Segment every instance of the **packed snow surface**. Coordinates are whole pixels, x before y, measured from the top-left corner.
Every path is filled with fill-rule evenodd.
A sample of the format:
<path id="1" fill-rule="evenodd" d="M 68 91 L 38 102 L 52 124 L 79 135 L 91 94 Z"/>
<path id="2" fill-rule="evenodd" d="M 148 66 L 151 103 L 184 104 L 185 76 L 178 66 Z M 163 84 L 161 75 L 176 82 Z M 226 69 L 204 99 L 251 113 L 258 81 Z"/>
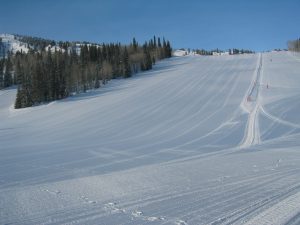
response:
<path id="1" fill-rule="evenodd" d="M 130 79 L 115 80 L 98 90 L 40 106 L 17 110 L 13 109 L 15 89 L 0 90 L 0 224 L 103 224 L 107 225 L 146 224 L 217 225 L 221 224 L 276 225 L 283 224 L 294 225 L 300 222 L 300 58 L 288 52 L 209 57 L 198 56 L 176 57 L 159 63 L 152 71 L 140 74 Z"/>

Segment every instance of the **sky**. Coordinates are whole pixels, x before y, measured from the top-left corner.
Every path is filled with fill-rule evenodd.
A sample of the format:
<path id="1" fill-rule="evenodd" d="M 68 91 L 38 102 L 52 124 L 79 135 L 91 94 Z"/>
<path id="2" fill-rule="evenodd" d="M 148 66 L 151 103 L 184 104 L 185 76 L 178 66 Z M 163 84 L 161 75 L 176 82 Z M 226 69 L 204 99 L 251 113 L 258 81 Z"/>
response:
<path id="1" fill-rule="evenodd" d="M 87 41 L 99 43 L 106 42 L 120 42 L 124 44 L 130 43 L 134 36 L 140 44 L 149 39 L 154 35 L 164 37 L 169 40 L 174 48 L 197 48 L 212 49 L 217 48 L 225 50 L 231 48 L 242 48 L 258 51 L 271 50 L 275 48 L 286 48 L 286 42 L 300 37 L 300 0 L 25 0 L 0 0 L 1 9 L 0 18 L 0 33 L 10 33 L 34 36 L 61 41 Z"/>

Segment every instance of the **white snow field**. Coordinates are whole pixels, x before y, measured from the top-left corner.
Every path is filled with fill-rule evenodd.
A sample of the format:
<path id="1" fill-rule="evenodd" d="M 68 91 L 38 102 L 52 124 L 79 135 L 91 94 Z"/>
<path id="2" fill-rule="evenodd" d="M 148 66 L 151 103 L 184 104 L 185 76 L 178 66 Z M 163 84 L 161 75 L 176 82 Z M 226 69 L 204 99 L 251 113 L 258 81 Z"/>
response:
<path id="1" fill-rule="evenodd" d="M 300 58 L 288 52 L 227 56 L 197 56 L 175 57 L 159 63 L 152 71 L 140 74 L 132 78 L 111 81 L 107 86 L 91 92 L 40 106 L 17 110 L 12 109 L 16 89 L 0 90 L 0 224 L 100 224 L 107 225 L 146 224 L 203 225 L 236 224 L 259 225 L 300 225 Z"/>

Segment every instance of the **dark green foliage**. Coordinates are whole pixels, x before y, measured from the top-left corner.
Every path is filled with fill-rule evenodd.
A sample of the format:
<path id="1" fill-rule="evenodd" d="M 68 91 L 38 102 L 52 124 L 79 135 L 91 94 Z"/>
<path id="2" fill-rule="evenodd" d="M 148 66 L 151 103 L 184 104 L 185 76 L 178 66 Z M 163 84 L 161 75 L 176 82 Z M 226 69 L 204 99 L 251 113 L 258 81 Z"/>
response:
<path id="1" fill-rule="evenodd" d="M 5 71 L 3 77 L 3 86 L 4 88 L 7 87 L 11 86 L 13 84 L 12 69 L 12 64 L 10 56 L 8 56 L 8 57 L 5 61 Z"/>
<path id="2" fill-rule="evenodd" d="M 5 49 L 4 45 L 2 41 L 2 38 L 0 38 L 0 58 L 4 58 L 5 56 Z"/>
<path id="3" fill-rule="evenodd" d="M 1 90 L 4 86 L 3 80 L 4 76 L 3 78 L 4 63 L 5 62 L 4 59 L 0 59 L 0 88 Z"/>
<path id="4" fill-rule="evenodd" d="M 18 86 L 17 94 L 14 107 L 17 109 L 22 108 L 23 104 L 22 103 L 22 92 L 19 88 Z"/>
<path id="5" fill-rule="evenodd" d="M 172 49 L 171 45 L 169 41 L 167 41 L 165 52 L 167 53 L 165 53 L 167 58 L 170 58 L 172 55 Z"/>
<path id="6" fill-rule="evenodd" d="M 159 48 L 163 47 L 161 45 L 161 41 L 159 37 L 158 38 L 158 48 Z"/>
<path id="7" fill-rule="evenodd" d="M 123 71 L 123 74 L 124 78 L 127 78 L 131 76 L 131 70 L 129 62 L 129 57 L 128 52 L 126 47 L 125 47 L 123 55 L 124 73 Z"/>
<path id="8" fill-rule="evenodd" d="M 212 51 L 208 51 L 203 49 L 199 49 L 195 50 L 196 54 L 203 55 L 212 55 Z"/>
<path id="9" fill-rule="evenodd" d="M 145 52 L 146 57 L 145 62 L 145 70 L 149 70 L 152 69 L 152 58 L 151 57 L 150 52 L 146 47 Z"/>
<path id="10" fill-rule="evenodd" d="M 135 38 L 133 38 L 132 46 L 135 52 L 137 51 L 138 45 L 138 44 Z"/>
<path id="11" fill-rule="evenodd" d="M 34 45 L 40 48 L 38 52 L 32 49 L 26 54 L 22 53 L 18 53 L 11 59 L 4 62 L 6 68 L 5 73 L 7 78 L 2 82 L 6 85 L 15 83 L 18 84 L 18 90 L 15 105 L 17 109 L 64 98 L 75 93 L 85 92 L 89 89 L 98 88 L 112 78 L 122 77 L 126 78 L 131 77 L 133 73 L 151 69 L 153 64 L 159 59 L 171 57 L 171 47 L 169 41 L 164 41 L 162 46 L 158 37 L 159 45 L 156 44 L 156 36 L 154 39 L 147 42 L 141 47 L 134 38 L 132 43 L 127 46 L 123 46 L 119 43 L 104 44 L 100 45 L 85 43 L 80 45 L 80 54 L 78 50 L 78 43 L 63 42 L 59 42 L 56 50 L 51 52 L 49 48 L 43 48 L 47 44 L 56 44 L 54 43 L 38 39 L 27 39 L 30 45 Z M 14 80 L 8 78 L 12 78 L 12 71 L 14 71 Z"/>
<path id="12" fill-rule="evenodd" d="M 242 49 L 238 49 L 234 48 L 231 50 L 232 49 L 229 50 L 230 54 L 249 54 L 254 53 L 254 51 Z"/>

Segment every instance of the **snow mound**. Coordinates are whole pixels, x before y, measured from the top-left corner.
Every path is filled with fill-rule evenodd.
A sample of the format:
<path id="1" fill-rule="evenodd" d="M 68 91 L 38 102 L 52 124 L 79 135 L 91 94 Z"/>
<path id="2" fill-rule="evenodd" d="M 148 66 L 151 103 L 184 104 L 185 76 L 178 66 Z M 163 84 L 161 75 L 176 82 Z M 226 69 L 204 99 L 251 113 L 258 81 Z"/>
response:
<path id="1" fill-rule="evenodd" d="M 182 50 L 178 49 L 180 50 L 176 50 L 173 52 L 173 56 L 175 56 L 179 57 L 188 55 L 188 51 L 184 50 Z"/>

